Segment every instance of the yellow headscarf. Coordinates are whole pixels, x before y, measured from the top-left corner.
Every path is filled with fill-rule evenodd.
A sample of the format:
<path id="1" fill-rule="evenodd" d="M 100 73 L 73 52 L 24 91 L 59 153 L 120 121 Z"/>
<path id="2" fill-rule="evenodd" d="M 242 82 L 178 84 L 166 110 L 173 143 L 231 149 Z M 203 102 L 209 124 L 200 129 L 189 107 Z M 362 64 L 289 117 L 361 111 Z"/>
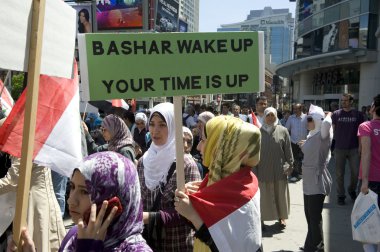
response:
<path id="1" fill-rule="evenodd" d="M 208 186 L 231 174 L 239 170 L 242 165 L 253 167 L 259 162 L 260 152 L 260 144 L 261 138 L 260 131 L 256 126 L 242 121 L 241 119 L 230 116 L 219 116 L 210 120 L 206 125 L 206 130 L 207 140 L 204 152 L 204 158 L 203 163 L 209 170 Z"/>
<path id="2" fill-rule="evenodd" d="M 204 151 L 203 160 L 203 164 L 209 169 L 208 182 L 208 186 L 240 170 L 242 165 L 252 167 L 258 164 L 260 157 L 260 152 L 261 136 L 259 128 L 251 124 L 242 121 L 241 119 L 230 116 L 217 116 L 206 123 L 206 130 L 207 140 Z M 193 251 L 202 252 L 210 252 L 209 247 L 198 239 L 196 238 Z"/>

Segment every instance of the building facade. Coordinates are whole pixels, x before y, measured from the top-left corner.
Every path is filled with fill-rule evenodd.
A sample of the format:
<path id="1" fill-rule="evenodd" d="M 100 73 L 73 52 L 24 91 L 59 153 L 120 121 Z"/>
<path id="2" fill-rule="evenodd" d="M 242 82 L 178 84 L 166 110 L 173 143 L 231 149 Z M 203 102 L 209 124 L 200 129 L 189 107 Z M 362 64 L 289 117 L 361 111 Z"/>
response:
<path id="1" fill-rule="evenodd" d="M 179 10 L 180 18 L 183 19 L 188 25 L 188 32 L 199 32 L 199 0 L 180 0 L 180 12 Z"/>
<path id="2" fill-rule="evenodd" d="M 221 28 L 218 28 L 218 32 L 229 31 L 264 31 L 265 51 L 267 61 L 273 64 L 280 64 L 292 59 L 292 51 L 294 28 L 294 19 L 288 9 L 273 9 L 270 7 L 266 7 L 262 10 L 251 10 L 245 21 L 237 23 L 221 25 Z"/>
<path id="3" fill-rule="evenodd" d="M 293 102 L 311 103 L 319 105 L 329 110 L 331 103 L 340 101 L 342 93 L 352 93 L 355 98 L 355 105 L 359 107 L 369 105 L 376 94 L 380 93 L 380 38 L 379 20 L 380 5 L 378 0 L 296 0 L 296 17 L 294 52 L 294 59 L 277 66 L 276 73 L 284 77 L 291 78 Z"/>

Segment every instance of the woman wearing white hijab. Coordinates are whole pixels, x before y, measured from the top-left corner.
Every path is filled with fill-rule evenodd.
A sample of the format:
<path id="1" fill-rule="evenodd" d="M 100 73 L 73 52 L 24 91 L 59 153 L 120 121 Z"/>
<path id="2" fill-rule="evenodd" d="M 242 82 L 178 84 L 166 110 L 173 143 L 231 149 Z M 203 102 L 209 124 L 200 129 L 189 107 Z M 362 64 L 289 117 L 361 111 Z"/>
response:
<path id="1" fill-rule="evenodd" d="M 260 201 L 261 207 L 261 218 L 262 222 L 266 221 L 279 220 L 280 228 L 285 228 L 286 224 L 285 219 L 287 219 L 290 211 L 290 199 L 287 176 L 291 173 L 294 161 L 291 146 L 290 136 L 286 128 L 279 124 L 279 121 L 277 117 L 277 112 L 272 106 L 264 110 L 264 121 L 260 129 L 262 138 L 261 139 L 261 143 L 260 162 L 257 167 L 257 176 L 259 181 L 259 185 L 261 193 Z M 263 230 L 265 227 L 263 224 Z"/>
<path id="2" fill-rule="evenodd" d="M 331 129 L 332 122 L 330 111 L 325 118 L 325 112 L 318 106 L 311 105 L 307 119 L 307 125 L 309 132 L 306 141 L 300 143 L 302 152 L 304 153 L 304 157 L 302 167 L 303 180 L 304 208 L 305 214 L 308 225 L 308 231 L 304 246 L 301 250 L 308 251 L 324 251 L 322 214 L 324 198 L 331 192 L 331 187 L 332 181 L 331 176 L 327 168 L 329 161 L 331 157 L 330 148 L 333 135 Z"/>
<path id="3" fill-rule="evenodd" d="M 174 112 L 173 104 L 169 103 L 162 103 L 155 106 L 151 112 L 149 120 L 149 130 L 152 139 L 152 143 L 149 149 L 139 161 L 137 169 L 139 174 L 144 211 L 143 219 L 146 226 L 144 229 L 144 237 L 147 241 L 154 251 L 192 251 L 193 247 L 193 233 L 183 217 L 178 214 L 174 208 L 174 194 L 176 187 L 175 154 L 175 135 Z M 185 154 L 185 182 L 188 182 L 201 180 L 197 166 L 192 158 Z"/>

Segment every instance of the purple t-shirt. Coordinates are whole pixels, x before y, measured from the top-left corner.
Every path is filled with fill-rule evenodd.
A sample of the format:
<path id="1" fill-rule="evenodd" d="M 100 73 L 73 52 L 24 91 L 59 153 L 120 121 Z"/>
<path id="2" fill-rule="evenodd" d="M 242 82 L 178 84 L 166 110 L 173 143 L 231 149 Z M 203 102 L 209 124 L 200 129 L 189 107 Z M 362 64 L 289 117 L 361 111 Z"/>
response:
<path id="1" fill-rule="evenodd" d="M 338 149 L 345 149 L 345 150 L 358 148 L 359 142 L 358 144 L 358 139 L 357 134 L 359 125 L 364 121 L 363 114 L 356 110 L 352 110 L 347 112 L 341 109 L 334 112 L 332 116 L 332 122 L 335 127 L 334 135 L 335 143 L 335 148 Z"/>

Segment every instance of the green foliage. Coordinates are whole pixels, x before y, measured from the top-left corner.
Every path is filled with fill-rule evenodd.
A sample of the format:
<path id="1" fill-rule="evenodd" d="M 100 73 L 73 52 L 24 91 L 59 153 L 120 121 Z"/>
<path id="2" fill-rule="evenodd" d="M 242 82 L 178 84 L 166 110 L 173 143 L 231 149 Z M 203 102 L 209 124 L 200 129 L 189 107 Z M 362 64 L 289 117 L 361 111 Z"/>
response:
<path id="1" fill-rule="evenodd" d="M 23 90 L 24 73 L 20 73 L 12 76 L 12 87 L 11 94 L 14 100 L 16 101 L 19 97 L 21 94 Z"/>

